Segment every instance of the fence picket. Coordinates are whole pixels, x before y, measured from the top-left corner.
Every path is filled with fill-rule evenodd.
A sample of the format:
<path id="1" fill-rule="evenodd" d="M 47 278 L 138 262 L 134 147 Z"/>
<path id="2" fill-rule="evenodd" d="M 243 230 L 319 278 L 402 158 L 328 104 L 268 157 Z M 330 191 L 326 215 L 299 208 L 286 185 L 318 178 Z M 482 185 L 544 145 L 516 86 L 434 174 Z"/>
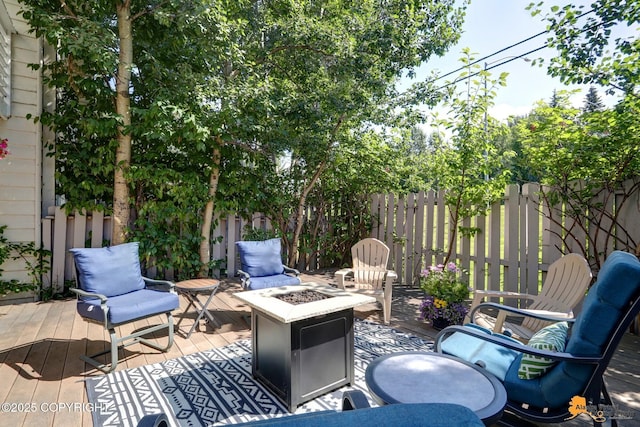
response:
<path id="1" fill-rule="evenodd" d="M 461 223 L 465 227 L 476 227 L 478 232 L 468 237 L 459 234 L 452 246 L 451 259 L 472 273 L 469 278 L 471 288 L 537 293 L 540 285 L 540 272 L 544 273 L 550 264 L 564 253 L 578 249 L 580 245 L 588 246 L 585 241 L 569 245 L 563 241 L 564 229 L 572 226 L 571 219 L 566 219 L 563 206 L 548 207 L 538 184 L 524 184 L 521 192 L 517 184 L 506 187 L 504 200 L 490 206 L 486 215 L 466 219 Z M 453 227 L 443 192 L 430 191 L 404 196 L 385 194 L 372 195 L 370 207 L 373 220 L 371 235 L 385 242 L 391 249 L 390 268 L 396 271 L 403 285 L 414 286 L 418 283 L 420 271 L 430 265 L 441 263 L 451 241 Z M 111 219 L 101 212 L 75 213 L 67 216 L 62 208 L 56 207 L 43 221 L 43 248 L 52 251 L 51 270 L 43 283 L 50 283 L 55 291 L 62 291 L 65 280 L 72 280 L 72 265 L 68 248 L 82 246 L 99 247 L 108 242 L 111 231 Z M 215 228 L 212 232 L 211 258 L 221 261 L 218 274 L 234 276 L 239 266 L 234 241 L 241 240 L 245 225 L 266 230 L 271 229 L 271 224 L 264 215 L 257 213 L 248 220 L 232 215 L 217 219 Z M 638 236 L 632 235 L 638 228 L 638 199 L 626 199 L 624 206 L 609 196 L 612 202 L 607 204 L 610 210 L 617 213 L 620 225 L 615 228 L 623 242 L 615 242 L 616 249 L 628 242 L 627 247 L 637 245 Z M 306 269 L 311 270 L 318 268 L 323 257 L 321 252 L 298 262 Z M 610 251 L 614 246 L 613 240 L 596 239 L 590 234 L 585 235 L 606 248 L 590 248 L 590 251 Z M 319 215 L 318 211 L 310 208 L 307 215 Z M 326 215 L 336 215 L 336 208 L 327 210 Z M 637 188 L 638 183 L 632 182 L 628 188 Z"/>

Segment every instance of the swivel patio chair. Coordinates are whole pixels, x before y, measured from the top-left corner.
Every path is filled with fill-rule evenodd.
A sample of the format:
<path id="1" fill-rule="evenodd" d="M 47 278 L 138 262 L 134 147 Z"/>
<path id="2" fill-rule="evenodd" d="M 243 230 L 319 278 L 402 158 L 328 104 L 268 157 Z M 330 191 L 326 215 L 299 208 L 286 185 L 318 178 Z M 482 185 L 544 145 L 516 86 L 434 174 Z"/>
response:
<path id="1" fill-rule="evenodd" d="M 605 385 L 604 373 L 622 338 L 640 311 L 640 261 L 632 254 L 615 250 L 608 257 L 602 266 L 595 283 L 588 292 L 581 311 L 575 319 L 556 323 L 542 329 L 525 345 L 513 339 L 472 324 L 445 328 L 436 338 L 436 351 L 453 355 L 484 367 L 502 381 L 507 393 L 507 411 L 528 421 L 548 423 L 562 422 L 584 412 L 591 416 L 595 424 L 603 421 L 596 411 L 586 410 L 585 405 L 614 405 Z M 512 313 L 544 320 L 553 320 L 553 318 L 491 303 L 483 303 Z M 612 425 L 617 425 L 617 419 L 611 418 Z"/>
<path id="2" fill-rule="evenodd" d="M 550 323 L 539 319 L 531 317 L 520 318 L 521 324 L 515 321 L 507 322 L 508 311 L 499 310 L 497 315 L 477 309 L 482 300 L 493 297 L 499 297 L 503 299 L 503 305 L 508 300 L 520 302 L 519 308 L 524 309 L 531 313 L 546 314 L 556 317 L 573 317 L 573 310 L 581 302 L 592 279 L 592 275 L 588 262 L 580 254 L 570 253 L 562 257 L 550 265 L 540 293 L 536 295 L 505 291 L 475 290 L 467 321 L 471 321 L 499 333 L 508 328 L 514 336 L 525 342 L 530 339 L 533 334 Z"/>
<path id="3" fill-rule="evenodd" d="M 351 427 L 355 425 L 376 426 L 433 427 L 484 427 L 483 423 L 472 410 L 462 405 L 447 403 L 427 403 L 399 404 L 371 407 L 364 393 L 359 390 L 346 390 L 342 398 L 342 407 L 340 411 L 326 410 L 300 413 L 290 416 L 266 418 L 261 420 L 242 423 L 237 426 L 266 427 Z M 138 423 L 136 427 L 165 427 L 169 425 L 167 416 L 163 413 L 144 416 Z"/>
<path id="4" fill-rule="evenodd" d="M 262 241 L 238 241 L 235 243 L 239 253 L 241 264 L 241 268 L 236 272 L 240 277 L 243 288 L 247 290 L 252 290 L 292 285 L 298 285 L 302 282 L 299 277 L 300 272 L 298 270 L 285 266 L 282 261 L 281 248 L 281 242 L 279 238 L 275 238 Z"/>
<path id="5" fill-rule="evenodd" d="M 172 282 L 142 278 L 138 252 L 139 246 L 138 241 L 104 248 L 74 248 L 69 251 L 73 254 L 77 288 L 70 289 L 78 295 L 77 311 L 85 320 L 102 324 L 110 336 L 109 348 L 97 354 L 89 356 L 82 355 L 81 359 L 105 373 L 115 370 L 118 363 L 118 349 L 139 342 L 160 351 L 167 351 L 173 345 L 173 319 L 171 311 L 179 307 L 179 301 Z M 115 328 L 128 323 L 157 315 L 166 315 L 167 322 L 149 326 L 126 336 L 118 337 Z M 143 337 L 148 334 L 167 329 L 168 341 L 167 346 L 161 346 L 155 342 Z M 95 357 L 107 355 L 107 363 L 101 363 Z"/>
<path id="6" fill-rule="evenodd" d="M 373 296 L 382 306 L 384 323 L 388 324 L 390 320 L 393 282 L 397 280 L 397 274 L 387 268 L 390 250 L 382 241 L 374 238 L 365 238 L 351 247 L 352 258 L 352 267 L 339 270 L 335 273 L 338 287 L 347 291 L 362 293 Z"/>

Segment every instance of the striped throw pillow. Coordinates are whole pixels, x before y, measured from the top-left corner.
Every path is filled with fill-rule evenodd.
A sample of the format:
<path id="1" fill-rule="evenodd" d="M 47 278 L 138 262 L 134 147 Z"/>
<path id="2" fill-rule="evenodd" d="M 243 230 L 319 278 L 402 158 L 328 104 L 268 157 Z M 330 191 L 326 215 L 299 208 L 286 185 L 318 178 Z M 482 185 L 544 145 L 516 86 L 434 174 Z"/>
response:
<path id="1" fill-rule="evenodd" d="M 537 349 L 555 352 L 560 352 L 564 351 L 568 333 L 568 322 L 560 322 L 548 326 L 535 333 L 528 342 L 528 346 Z M 554 360 L 527 354 L 523 354 L 518 373 L 519 379 L 533 379 L 541 376 L 545 373 L 556 363 Z"/>

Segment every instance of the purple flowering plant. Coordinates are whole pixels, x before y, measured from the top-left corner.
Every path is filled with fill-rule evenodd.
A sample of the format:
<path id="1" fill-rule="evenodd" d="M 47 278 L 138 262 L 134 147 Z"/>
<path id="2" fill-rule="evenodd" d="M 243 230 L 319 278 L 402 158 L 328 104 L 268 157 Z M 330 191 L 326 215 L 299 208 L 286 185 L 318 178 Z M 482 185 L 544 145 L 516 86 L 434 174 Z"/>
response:
<path id="1" fill-rule="evenodd" d="M 454 262 L 449 262 L 446 266 L 441 264 L 435 266 L 431 266 L 421 272 L 420 283 L 420 287 L 425 291 L 426 296 L 420 307 L 420 318 L 423 320 L 430 320 L 433 324 L 433 319 L 441 319 L 452 324 L 461 324 L 469 310 L 468 305 L 466 301 L 469 297 L 470 290 L 468 286 L 461 277 L 465 274 Z"/>

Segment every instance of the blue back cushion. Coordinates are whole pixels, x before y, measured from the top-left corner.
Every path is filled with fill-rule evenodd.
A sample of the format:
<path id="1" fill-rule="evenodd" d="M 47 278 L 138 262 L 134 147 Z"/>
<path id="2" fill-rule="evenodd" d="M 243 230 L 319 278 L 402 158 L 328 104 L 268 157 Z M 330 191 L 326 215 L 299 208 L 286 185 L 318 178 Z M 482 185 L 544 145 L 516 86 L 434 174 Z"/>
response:
<path id="1" fill-rule="evenodd" d="M 263 241 L 240 241 L 236 242 L 239 253 L 243 271 L 253 277 L 267 276 L 284 273 L 284 267 L 281 257 L 281 243 L 279 238 L 276 238 Z"/>
<path id="2" fill-rule="evenodd" d="M 114 246 L 101 248 L 74 248 L 70 250 L 74 258 L 80 288 L 88 292 L 98 293 L 109 297 L 123 294 L 146 288 L 141 273 L 140 262 L 138 253 L 139 245 L 138 241 Z"/>
<path id="3" fill-rule="evenodd" d="M 633 254 L 620 251 L 615 251 L 608 256 L 597 277 L 597 282 L 590 290 L 584 301 L 582 310 L 576 320 L 571 332 L 571 338 L 566 347 L 566 351 L 576 355 L 592 356 L 601 354 L 613 331 L 628 308 L 629 303 L 640 288 L 640 262 Z"/>

